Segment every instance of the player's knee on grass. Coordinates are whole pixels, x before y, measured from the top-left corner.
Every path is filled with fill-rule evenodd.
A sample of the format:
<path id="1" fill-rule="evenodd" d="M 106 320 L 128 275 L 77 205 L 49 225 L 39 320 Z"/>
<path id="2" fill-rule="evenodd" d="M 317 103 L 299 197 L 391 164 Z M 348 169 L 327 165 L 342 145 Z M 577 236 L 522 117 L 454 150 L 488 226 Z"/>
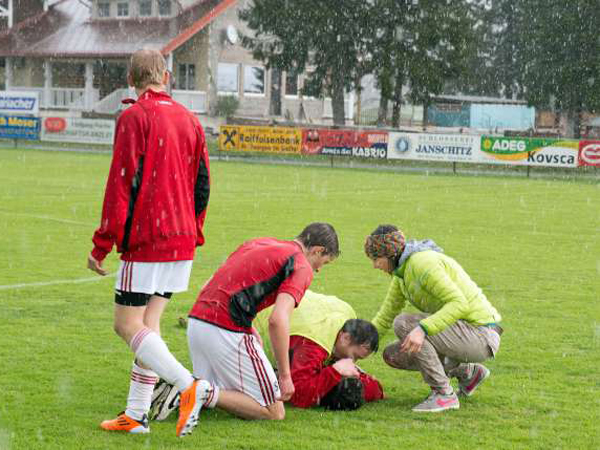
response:
<path id="1" fill-rule="evenodd" d="M 279 401 L 275 403 L 264 407 L 265 413 L 265 420 L 283 420 L 285 417 L 285 408 L 283 402 Z"/>

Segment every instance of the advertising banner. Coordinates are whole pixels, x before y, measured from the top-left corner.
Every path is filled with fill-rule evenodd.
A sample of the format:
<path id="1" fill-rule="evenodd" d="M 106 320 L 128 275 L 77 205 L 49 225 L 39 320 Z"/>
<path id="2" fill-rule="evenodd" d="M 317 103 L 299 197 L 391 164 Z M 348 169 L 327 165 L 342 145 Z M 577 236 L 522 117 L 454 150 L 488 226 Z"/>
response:
<path id="1" fill-rule="evenodd" d="M 460 162 L 481 162 L 480 147 L 480 137 L 472 135 L 452 134 L 434 134 L 402 133 L 392 132 L 390 134 L 388 152 L 388 159 L 426 160 L 431 161 Z"/>
<path id="2" fill-rule="evenodd" d="M 18 114 L 16 115 L 25 114 L 37 115 L 39 112 L 39 93 L 34 91 L 0 91 L 0 114 Z"/>
<path id="3" fill-rule="evenodd" d="M 481 153 L 486 163 L 493 163 L 517 165 L 557 167 L 576 167 L 578 163 L 578 159 L 579 142 L 575 140 L 535 138 L 516 138 L 481 136 Z"/>
<path id="4" fill-rule="evenodd" d="M 378 159 L 385 159 L 387 156 L 388 140 L 388 133 L 383 131 L 370 131 L 342 130 L 320 129 L 302 129 L 302 154 L 312 154 L 345 156 L 360 157 Z"/>
<path id="5" fill-rule="evenodd" d="M 23 139 L 35 140 L 39 139 L 40 129 L 40 119 L 32 117 L 10 116 L 0 115 L 0 138 Z"/>
<path id="6" fill-rule="evenodd" d="M 220 127 L 219 140 L 219 149 L 223 151 L 243 151 L 260 152 L 283 153 L 300 153 L 302 136 L 300 129 L 281 127 L 253 126 L 236 126 L 224 125 Z"/>
<path id="7" fill-rule="evenodd" d="M 579 166 L 600 166 L 600 141 L 589 141 L 583 140 L 579 142 L 579 147 L 578 160 Z"/>
<path id="8" fill-rule="evenodd" d="M 115 120 L 63 117 L 45 117 L 42 122 L 41 140 L 46 141 L 100 144 L 113 144 L 115 129 Z"/>

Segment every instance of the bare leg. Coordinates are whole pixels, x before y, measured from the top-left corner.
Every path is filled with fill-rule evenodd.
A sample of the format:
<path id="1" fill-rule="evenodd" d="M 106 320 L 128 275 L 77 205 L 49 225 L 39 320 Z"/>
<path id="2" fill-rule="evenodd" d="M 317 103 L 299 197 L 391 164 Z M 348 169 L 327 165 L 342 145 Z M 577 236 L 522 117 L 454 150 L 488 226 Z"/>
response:
<path id="1" fill-rule="evenodd" d="M 219 394 L 219 398 L 216 406 L 230 413 L 245 419 L 256 420 L 256 419 L 269 420 L 283 420 L 285 416 L 285 411 L 283 403 L 279 401 L 269 406 L 263 407 L 251 397 L 240 392 L 221 390 Z"/>

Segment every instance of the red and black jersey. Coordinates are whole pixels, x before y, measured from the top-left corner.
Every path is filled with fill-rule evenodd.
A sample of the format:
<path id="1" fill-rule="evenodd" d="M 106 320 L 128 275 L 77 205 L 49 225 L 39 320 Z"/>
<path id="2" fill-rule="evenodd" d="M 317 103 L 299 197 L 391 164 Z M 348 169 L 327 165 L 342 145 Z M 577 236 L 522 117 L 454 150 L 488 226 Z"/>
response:
<path id="1" fill-rule="evenodd" d="M 124 261 L 159 262 L 193 260 L 195 247 L 204 243 L 203 228 L 209 196 L 209 162 L 204 132 L 197 118 L 183 106 L 176 102 L 166 93 L 146 90 L 135 104 L 123 112 L 117 120 L 113 156 L 105 193 L 101 224 L 93 236 L 94 248 L 91 255 L 98 260 L 103 260 L 115 244 Z"/>
<path id="2" fill-rule="evenodd" d="M 293 241 L 284 241 L 271 238 L 259 238 L 243 243 L 214 274 L 201 291 L 188 316 L 202 320 L 232 331 L 251 332 L 252 321 L 258 312 L 274 304 L 278 294 L 286 293 L 292 296 L 298 305 L 312 281 L 313 271 L 299 244 Z"/>
<path id="3" fill-rule="evenodd" d="M 325 349 L 315 342 L 305 337 L 293 335 L 290 339 L 289 347 L 291 375 L 295 391 L 289 402 L 295 406 L 305 408 L 319 405 L 321 399 L 342 380 L 342 377 L 332 365 L 328 364 L 331 355 Z M 372 402 L 383 398 L 383 389 L 380 383 L 374 377 L 361 371 L 360 378 L 363 385 L 363 395 L 366 402 Z"/>

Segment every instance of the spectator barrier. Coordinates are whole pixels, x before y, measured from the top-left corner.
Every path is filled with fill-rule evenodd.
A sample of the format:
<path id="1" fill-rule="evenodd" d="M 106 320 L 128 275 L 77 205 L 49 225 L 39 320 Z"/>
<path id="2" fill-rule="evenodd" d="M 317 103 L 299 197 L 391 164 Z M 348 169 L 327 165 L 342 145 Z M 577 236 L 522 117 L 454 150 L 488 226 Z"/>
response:
<path id="1" fill-rule="evenodd" d="M 338 129 L 224 125 L 220 127 L 219 140 L 219 150 L 224 151 L 240 151 L 284 153 L 311 155 L 326 155 L 375 159 L 431 161 L 458 163 L 495 164 L 536 167 L 573 168 L 583 166 L 600 166 L 600 141 L 546 138 L 504 137 L 481 135 L 392 132 L 376 130 L 362 130 Z"/>
<path id="2" fill-rule="evenodd" d="M 454 163 L 499 164 L 534 167 L 572 168 L 586 166 L 600 166 L 600 140 L 580 140 L 548 138 L 502 137 L 484 135 L 444 134 L 366 130 L 261 126 L 223 125 L 219 131 L 219 151 L 260 152 L 280 154 L 319 155 L 384 160 L 432 161 Z M 73 117 L 37 117 L 30 113 L 37 111 L 36 98 L 0 97 L 0 138 L 35 140 L 72 143 L 112 145 L 116 126 L 114 120 Z"/>

